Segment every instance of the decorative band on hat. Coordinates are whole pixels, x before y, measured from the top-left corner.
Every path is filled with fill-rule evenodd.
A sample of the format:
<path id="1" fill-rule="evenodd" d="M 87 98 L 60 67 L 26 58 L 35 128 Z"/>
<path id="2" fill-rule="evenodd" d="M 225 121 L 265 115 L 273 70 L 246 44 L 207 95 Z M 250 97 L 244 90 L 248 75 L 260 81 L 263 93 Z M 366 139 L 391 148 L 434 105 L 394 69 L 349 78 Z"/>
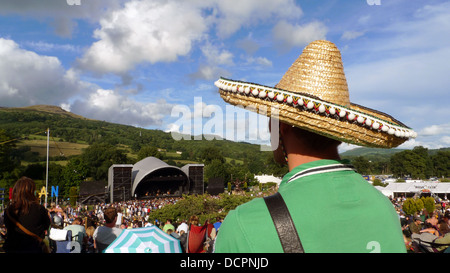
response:
<path id="1" fill-rule="evenodd" d="M 346 107 L 323 101 L 313 97 L 290 92 L 285 90 L 244 82 L 229 80 L 221 77 L 215 84 L 218 88 L 224 91 L 247 96 L 252 96 L 264 100 L 268 100 L 282 104 L 286 104 L 295 107 L 301 107 L 305 110 L 330 117 L 348 121 L 371 129 L 401 138 L 416 138 L 418 134 L 409 128 L 396 125 L 388 121 L 350 109 Z"/>

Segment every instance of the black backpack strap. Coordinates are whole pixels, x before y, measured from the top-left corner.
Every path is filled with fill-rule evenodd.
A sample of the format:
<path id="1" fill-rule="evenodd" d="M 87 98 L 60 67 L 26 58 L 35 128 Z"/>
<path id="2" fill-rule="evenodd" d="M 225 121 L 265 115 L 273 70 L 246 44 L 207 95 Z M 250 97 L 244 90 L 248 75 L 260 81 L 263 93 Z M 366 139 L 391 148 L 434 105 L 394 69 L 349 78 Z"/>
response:
<path id="1" fill-rule="evenodd" d="M 277 192 L 273 195 L 265 197 L 264 196 L 264 200 L 267 206 L 273 221 L 283 248 L 284 253 L 305 253 L 299 237 L 297 231 L 287 207 L 280 193 Z"/>

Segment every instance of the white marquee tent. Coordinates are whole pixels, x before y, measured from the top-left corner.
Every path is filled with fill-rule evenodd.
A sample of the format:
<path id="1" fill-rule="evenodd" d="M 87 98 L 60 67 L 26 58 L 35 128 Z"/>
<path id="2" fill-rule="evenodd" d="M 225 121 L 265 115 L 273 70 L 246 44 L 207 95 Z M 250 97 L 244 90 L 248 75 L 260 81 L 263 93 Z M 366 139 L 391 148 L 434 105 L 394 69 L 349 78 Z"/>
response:
<path id="1" fill-rule="evenodd" d="M 413 195 L 417 193 L 422 193 L 429 192 L 439 196 L 439 197 L 444 198 L 450 197 L 450 183 L 428 182 L 416 182 L 412 183 L 389 183 L 389 185 L 385 187 L 375 187 L 378 189 L 386 196 L 393 196 L 393 197 L 401 195 Z"/>
<path id="2" fill-rule="evenodd" d="M 272 182 L 277 183 L 278 187 L 279 186 L 282 180 L 281 178 L 273 176 L 274 175 L 255 175 L 255 178 L 260 182 L 258 183 L 263 183 L 261 184 Z"/>

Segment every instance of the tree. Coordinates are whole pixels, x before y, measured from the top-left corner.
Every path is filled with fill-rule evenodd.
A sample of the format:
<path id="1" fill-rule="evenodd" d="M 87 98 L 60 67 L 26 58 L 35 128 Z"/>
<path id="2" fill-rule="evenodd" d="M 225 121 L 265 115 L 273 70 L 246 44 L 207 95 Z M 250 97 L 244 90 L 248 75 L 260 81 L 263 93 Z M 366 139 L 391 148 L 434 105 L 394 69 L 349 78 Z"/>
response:
<path id="1" fill-rule="evenodd" d="M 408 175 L 413 178 L 425 178 L 427 167 L 427 158 L 425 158 L 419 153 L 410 150 L 406 150 L 399 153 L 392 155 L 390 161 L 391 166 L 391 170 L 395 176 L 403 176 Z"/>
<path id="2" fill-rule="evenodd" d="M 417 177 L 423 178 L 427 178 L 433 175 L 433 161 L 432 163 L 431 158 L 429 155 L 428 149 L 423 147 L 424 146 L 415 146 L 412 151 L 422 158 L 422 161 L 424 161 L 425 167 L 425 168 L 421 170 L 422 172 L 421 174 L 417 174 Z"/>
<path id="3" fill-rule="evenodd" d="M 70 187 L 69 192 L 69 196 L 70 204 L 73 206 L 75 206 L 77 201 L 78 195 L 78 188 L 76 187 Z"/>
<path id="4" fill-rule="evenodd" d="M 231 175 L 232 173 L 232 178 L 233 180 L 238 179 L 238 180 L 248 182 L 249 185 L 253 185 L 257 184 L 257 180 L 255 178 L 253 173 L 249 171 L 246 165 L 228 165 L 227 163 L 227 167 L 229 171 L 230 175 L 230 179 L 231 179 Z"/>
<path id="5" fill-rule="evenodd" d="M 265 173 L 270 175 L 271 174 L 275 176 L 280 177 L 284 176 L 285 174 L 289 172 L 287 165 L 282 165 L 276 162 L 275 161 L 274 157 L 272 152 L 270 152 L 265 154 L 266 158 L 265 159 L 264 166 L 266 171 L 265 172 Z"/>
<path id="6" fill-rule="evenodd" d="M 228 165 L 223 163 L 221 160 L 217 159 L 213 159 L 210 163 L 205 166 L 204 177 L 205 175 L 205 181 L 207 181 L 212 178 L 222 178 L 224 179 L 224 183 L 226 183 L 230 180 L 231 174 L 230 174 Z"/>
<path id="7" fill-rule="evenodd" d="M 225 163 L 226 161 L 222 154 L 222 151 L 216 147 L 212 146 L 209 147 L 205 148 L 204 148 L 200 156 L 201 160 L 206 164 L 208 164 L 212 162 L 213 160 L 217 160 L 221 162 L 221 163 Z"/>
<path id="8" fill-rule="evenodd" d="M 389 184 L 387 183 L 383 183 L 380 179 L 376 178 L 375 178 L 372 184 L 374 186 L 378 186 L 385 187 Z"/>
<path id="9" fill-rule="evenodd" d="M 14 141 L 9 141 L 15 138 L 4 130 L 0 128 L 0 178 L 2 178 L 2 173 L 12 171 L 12 170 L 20 165 L 20 161 L 16 158 L 13 155 L 13 151 L 15 147 Z"/>
<path id="10" fill-rule="evenodd" d="M 49 187 L 52 186 L 58 186 L 62 193 L 64 186 L 63 170 L 66 167 L 59 164 L 54 163 L 50 163 L 49 166 L 49 174 L 48 172 L 49 180 Z"/>
<path id="11" fill-rule="evenodd" d="M 247 154 L 245 160 L 244 158 L 244 163 L 247 167 L 250 172 L 254 174 L 266 173 L 267 170 L 265 169 L 263 159 L 262 159 L 260 154 L 252 153 L 251 154 Z"/>
<path id="12" fill-rule="evenodd" d="M 34 180 L 40 180 L 45 179 L 46 171 L 46 169 L 44 165 L 40 164 L 31 164 L 27 166 L 23 174 L 23 175 L 28 177 Z"/>
<path id="13" fill-rule="evenodd" d="M 357 169 L 358 173 L 365 174 L 370 174 L 372 173 L 371 169 L 371 165 L 369 161 L 364 157 L 362 156 L 358 156 L 351 161 L 352 165 Z"/>
<path id="14" fill-rule="evenodd" d="M 423 205 L 425 209 L 428 213 L 430 215 L 434 212 L 436 208 L 435 203 L 435 199 L 432 197 L 422 197 L 421 199 L 423 203 Z"/>
<path id="15" fill-rule="evenodd" d="M 162 159 L 163 156 L 162 155 L 158 150 L 158 149 L 152 146 L 148 145 L 141 148 L 138 153 L 138 161 L 148 157 L 155 157 L 159 159 Z"/>
<path id="16" fill-rule="evenodd" d="M 0 187 L 7 189 L 14 186 L 14 184 L 22 174 L 22 169 L 20 166 L 20 156 L 17 152 L 16 146 L 13 141 L 9 141 L 15 138 L 14 136 L 8 133 L 4 130 L 0 128 Z"/>
<path id="17" fill-rule="evenodd" d="M 420 199 L 407 198 L 403 204 L 402 209 L 404 211 L 406 215 L 413 215 L 421 211 L 423 204 L 420 200 Z M 418 201 L 419 199 L 420 203 Z"/>
<path id="18" fill-rule="evenodd" d="M 114 164 L 125 164 L 129 161 L 127 157 L 123 150 L 117 149 L 114 145 L 103 143 L 97 144 L 97 143 L 90 146 L 81 154 L 80 159 L 88 168 L 88 176 L 96 180 L 107 180 L 109 167 Z"/>
<path id="19" fill-rule="evenodd" d="M 423 199 L 415 199 L 417 210 L 417 212 L 419 212 L 423 210 L 424 208 L 424 204 L 422 200 Z"/>
<path id="20" fill-rule="evenodd" d="M 450 175 L 450 151 L 438 151 L 435 155 L 431 156 L 431 162 L 433 162 L 433 175 L 444 178 L 445 177 L 449 177 Z"/>
<path id="21" fill-rule="evenodd" d="M 80 183 L 86 180 L 89 170 L 88 165 L 83 161 L 81 157 L 75 157 L 70 159 L 68 163 L 64 168 L 61 176 L 64 182 L 63 183 L 62 191 L 65 197 L 68 197 L 70 194 L 69 190 L 74 187 L 75 188 L 79 187 Z"/>

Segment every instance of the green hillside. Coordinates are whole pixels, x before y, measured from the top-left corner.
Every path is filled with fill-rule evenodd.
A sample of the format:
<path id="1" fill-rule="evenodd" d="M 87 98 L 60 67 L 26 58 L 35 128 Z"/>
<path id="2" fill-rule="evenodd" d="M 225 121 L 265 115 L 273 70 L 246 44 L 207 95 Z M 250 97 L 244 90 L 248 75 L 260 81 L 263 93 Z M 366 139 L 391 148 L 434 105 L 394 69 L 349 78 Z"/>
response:
<path id="1" fill-rule="evenodd" d="M 353 158 L 362 156 L 372 161 L 382 161 L 389 160 L 389 159 L 393 154 L 398 153 L 404 151 L 404 149 L 390 149 L 376 148 L 360 147 L 341 153 L 341 157 L 344 158 L 351 159 Z"/>
<path id="2" fill-rule="evenodd" d="M 130 163 L 134 163 L 141 148 L 147 146 L 151 146 L 157 148 L 163 156 L 164 161 L 173 160 L 181 165 L 186 163 L 199 162 L 199 158 L 204 149 L 211 147 L 217 148 L 228 163 L 241 164 L 253 162 L 257 163 L 262 160 L 266 160 L 266 157 L 271 156 L 271 152 L 260 152 L 260 145 L 224 140 L 174 140 L 171 134 L 158 130 L 151 130 L 125 125 L 90 119 L 68 112 L 56 106 L 39 105 L 30 107 L 16 108 L 0 108 L 0 130 L 4 129 L 12 138 L 20 138 L 14 143 L 19 147 L 26 147 L 27 152 L 42 158 L 46 152 L 46 129 L 50 128 L 50 155 L 54 161 L 63 161 L 73 156 L 81 154 L 84 149 L 95 143 L 107 143 L 125 150 L 129 158 Z M 35 157 L 32 161 L 36 161 Z"/>
<path id="3" fill-rule="evenodd" d="M 350 159 L 362 156 L 369 160 L 374 161 L 388 161 L 393 154 L 399 153 L 405 151 L 405 149 L 399 149 L 397 148 L 391 149 L 375 148 L 359 147 L 354 149 L 344 152 L 340 154 L 342 158 Z M 435 155 L 440 151 L 450 151 L 450 148 L 443 148 L 439 149 L 431 149 L 427 151 L 430 156 Z"/>
<path id="4" fill-rule="evenodd" d="M 37 181 L 38 188 L 45 184 L 45 173 L 47 146 L 47 129 L 50 128 L 49 154 L 50 158 L 49 177 L 49 185 L 60 186 L 65 196 L 69 196 L 69 190 L 79 185 L 82 181 L 107 180 L 109 167 L 113 164 L 134 164 L 139 160 L 148 156 L 155 156 L 171 165 L 181 167 L 189 163 L 201 163 L 205 165 L 204 174 L 205 182 L 214 177 L 222 177 L 226 183 L 236 181 L 247 181 L 249 186 L 255 183 L 254 175 L 266 173 L 282 176 L 287 172 L 287 166 L 280 166 L 274 162 L 272 152 L 261 152 L 260 145 L 224 140 L 196 140 L 174 139 L 171 134 L 158 130 L 154 130 L 90 119 L 67 112 L 59 107 L 41 105 L 32 107 L 14 108 L 0 107 L 0 164 L 0 187 L 8 188 L 20 177 L 24 175 Z"/>
<path id="5" fill-rule="evenodd" d="M 274 161 L 272 152 L 261 152 L 260 145 L 224 140 L 193 140 L 175 140 L 170 133 L 154 130 L 90 119 L 65 111 L 59 107 L 41 105 L 32 107 L 14 108 L 0 108 L 0 143 L 4 143 L 0 148 L 0 186 L 9 185 L 22 175 L 34 175 L 33 179 L 43 180 L 47 148 L 47 139 L 46 130 L 50 128 L 50 170 L 51 180 L 62 187 L 69 188 L 84 180 L 107 180 L 108 168 L 113 164 L 134 164 L 139 160 L 148 156 L 155 156 L 171 165 L 180 167 L 190 163 L 205 163 L 205 181 L 213 177 L 223 177 L 225 182 L 236 180 L 254 182 L 254 175 L 263 174 L 272 174 L 276 176 L 282 176 L 288 172 L 287 166 L 278 166 Z M 342 153 L 341 157 L 350 160 L 361 174 L 386 174 L 409 175 L 417 177 L 448 176 L 448 158 L 450 149 L 431 150 L 421 147 L 415 147 L 414 150 L 359 148 Z"/>

